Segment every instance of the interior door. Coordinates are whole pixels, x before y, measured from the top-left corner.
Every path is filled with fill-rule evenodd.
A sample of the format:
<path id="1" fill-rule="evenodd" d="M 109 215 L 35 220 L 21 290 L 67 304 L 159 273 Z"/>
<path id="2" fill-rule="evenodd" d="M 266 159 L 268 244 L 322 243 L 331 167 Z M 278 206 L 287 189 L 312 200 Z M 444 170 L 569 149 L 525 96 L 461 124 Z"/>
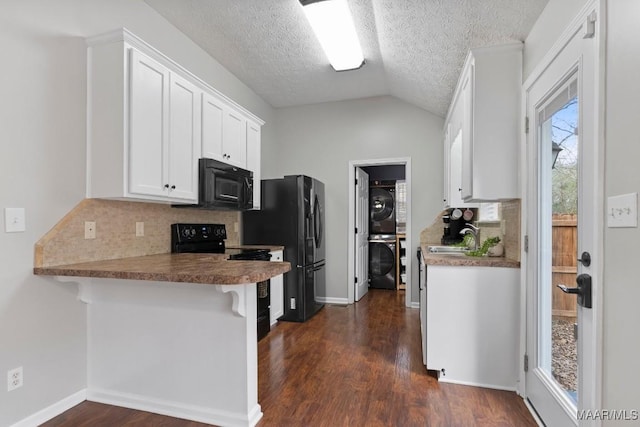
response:
<path id="1" fill-rule="evenodd" d="M 596 254 L 599 175 L 596 132 L 596 80 L 595 59 L 597 44 L 595 38 L 583 37 L 586 29 L 580 28 L 538 78 L 526 89 L 529 132 L 527 139 L 527 180 L 527 228 L 529 247 L 526 255 L 527 273 L 527 291 L 526 396 L 546 425 L 553 426 L 577 425 L 579 410 L 596 408 L 596 381 L 594 333 L 596 329 L 595 300 L 587 302 L 588 296 L 595 295 L 598 260 L 587 262 L 582 253 Z M 565 295 L 560 287 L 570 292 L 578 292 L 577 281 L 580 285 L 582 306 L 578 304 L 575 295 Z M 591 281 L 591 292 L 586 292 L 586 281 Z"/>
<path id="2" fill-rule="evenodd" d="M 368 291 L 369 242 L 368 244 L 369 231 L 369 177 L 367 173 L 360 168 L 356 168 L 356 203 L 355 234 L 356 232 L 355 245 L 356 252 L 355 257 L 355 275 L 356 279 L 355 288 L 355 300 L 359 301 Z"/>

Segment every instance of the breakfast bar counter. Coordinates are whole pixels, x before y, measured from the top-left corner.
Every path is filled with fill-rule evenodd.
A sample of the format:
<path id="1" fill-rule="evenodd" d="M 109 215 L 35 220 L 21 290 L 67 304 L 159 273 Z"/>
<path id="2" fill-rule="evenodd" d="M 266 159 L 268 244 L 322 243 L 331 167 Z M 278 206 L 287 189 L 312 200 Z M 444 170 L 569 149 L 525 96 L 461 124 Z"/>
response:
<path id="1" fill-rule="evenodd" d="M 257 373 L 257 284 L 291 270 L 288 262 L 230 261 L 225 254 L 183 254 L 151 255 L 50 266 L 36 266 L 33 273 L 40 276 L 53 276 L 57 285 L 77 289 L 79 300 L 87 304 L 87 384 L 84 396 L 87 400 L 157 413 L 220 426 L 255 426 L 262 417 L 261 407 L 258 402 Z"/>
<path id="2" fill-rule="evenodd" d="M 163 254 L 98 261 L 47 267 L 34 267 L 34 274 L 52 276 L 66 276 L 172 282 L 227 285 L 253 283 L 263 281 L 284 273 L 290 270 L 290 264 L 286 262 L 236 261 L 228 261 L 225 254 L 206 254 L 187 253 L 183 254 Z"/>

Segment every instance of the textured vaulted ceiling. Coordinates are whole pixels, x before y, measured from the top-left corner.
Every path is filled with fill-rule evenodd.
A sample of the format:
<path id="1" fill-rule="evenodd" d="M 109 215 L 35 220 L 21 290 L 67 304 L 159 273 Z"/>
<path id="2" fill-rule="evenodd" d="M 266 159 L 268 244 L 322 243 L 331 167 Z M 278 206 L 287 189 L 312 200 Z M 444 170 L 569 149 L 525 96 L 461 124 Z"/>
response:
<path id="1" fill-rule="evenodd" d="M 366 60 L 365 66 L 358 70 L 336 73 L 330 66 L 305 17 L 298 0 L 144 0 L 274 107 L 282 107 L 383 95 L 393 95 L 441 116 L 446 114 L 465 56 L 470 48 L 497 44 L 524 39 L 548 0 L 348 0 L 355 22 Z"/>

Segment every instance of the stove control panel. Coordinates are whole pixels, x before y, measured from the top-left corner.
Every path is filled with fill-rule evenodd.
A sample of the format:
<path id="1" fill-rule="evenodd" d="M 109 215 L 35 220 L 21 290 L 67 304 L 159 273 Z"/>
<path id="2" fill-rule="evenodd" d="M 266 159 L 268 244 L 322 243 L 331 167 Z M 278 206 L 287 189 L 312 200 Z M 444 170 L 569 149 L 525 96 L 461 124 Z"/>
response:
<path id="1" fill-rule="evenodd" d="M 216 241 L 224 241 L 227 237 L 225 224 L 192 224 L 178 223 L 171 226 L 172 243 L 192 243 Z"/>

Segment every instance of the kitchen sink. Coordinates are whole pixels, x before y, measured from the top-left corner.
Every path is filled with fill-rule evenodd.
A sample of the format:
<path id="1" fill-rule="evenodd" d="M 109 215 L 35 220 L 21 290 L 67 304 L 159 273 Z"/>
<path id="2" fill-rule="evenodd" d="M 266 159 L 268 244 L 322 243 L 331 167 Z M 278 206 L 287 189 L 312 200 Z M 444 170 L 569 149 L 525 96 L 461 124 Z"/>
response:
<path id="1" fill-rule="evenodd" d="M 448 254 L 461 255 L 465 255 L 465 251 L 466 252 L 470 250 L 466 247 L 454 246 L 441 246 L 428 246 L 428 251 L 431 253 Z"/>

